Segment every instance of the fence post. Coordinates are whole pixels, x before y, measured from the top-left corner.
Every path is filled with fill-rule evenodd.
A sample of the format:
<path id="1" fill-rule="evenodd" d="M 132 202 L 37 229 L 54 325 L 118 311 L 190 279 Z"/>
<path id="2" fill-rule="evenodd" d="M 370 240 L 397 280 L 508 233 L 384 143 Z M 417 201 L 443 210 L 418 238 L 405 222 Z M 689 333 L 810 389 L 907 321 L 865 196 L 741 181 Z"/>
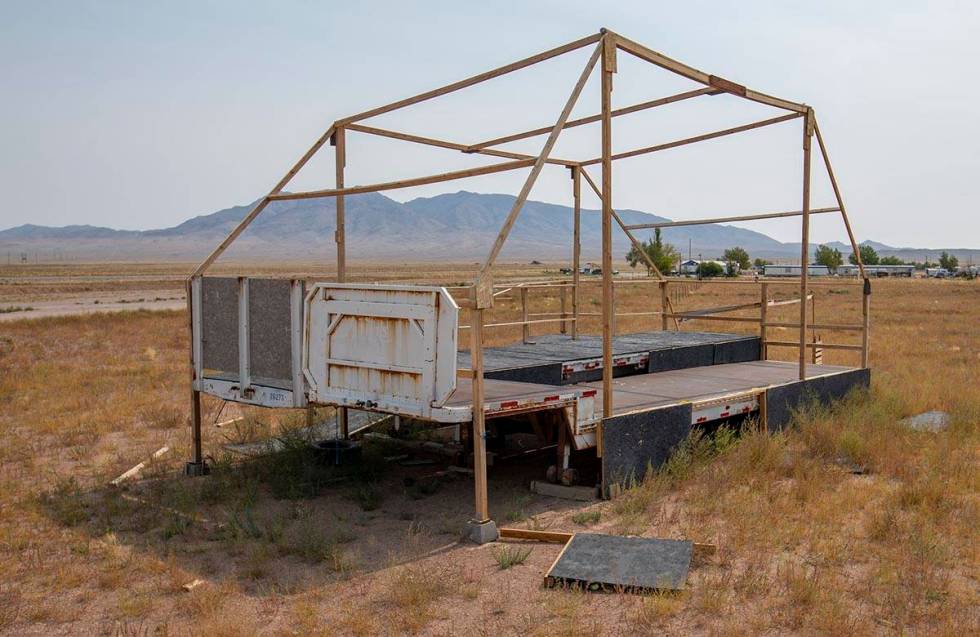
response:
<path id="1" fill-rule="evenodd" d="M 767 360 L 767 331 L 768 297 L 768 284 L 764 282 L 761 284 L 760 307 L 760 356 L 761 360 Z"/>

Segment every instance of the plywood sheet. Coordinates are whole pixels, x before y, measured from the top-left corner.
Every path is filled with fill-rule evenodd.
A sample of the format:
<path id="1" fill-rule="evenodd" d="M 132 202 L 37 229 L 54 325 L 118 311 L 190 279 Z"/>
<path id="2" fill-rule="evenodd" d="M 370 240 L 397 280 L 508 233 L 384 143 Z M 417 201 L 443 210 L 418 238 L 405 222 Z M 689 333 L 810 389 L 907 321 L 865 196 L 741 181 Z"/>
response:
<path id="1" fill-rule="evenodd" d="M 694 546 L 691 541 L 617 536 L 586 533 L 579 533 L 574 535 L 547 574 L 548 582 L 555 584 L 582 585 L 588 589 L 609 587 L 618 590 L 638 592 L 657 590 L 683 590 L 688 575 Z"/>

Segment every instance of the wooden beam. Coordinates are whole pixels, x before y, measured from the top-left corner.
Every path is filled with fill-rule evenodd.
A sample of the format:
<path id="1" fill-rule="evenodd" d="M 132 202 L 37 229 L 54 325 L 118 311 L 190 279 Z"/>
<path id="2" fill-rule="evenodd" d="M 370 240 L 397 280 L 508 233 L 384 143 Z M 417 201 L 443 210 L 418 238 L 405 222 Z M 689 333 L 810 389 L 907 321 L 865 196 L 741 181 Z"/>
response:
<path id="1" fill-rule="evenodd" d="M 499 537 L 502 539 L 511 539 L 530 540 L 554 543 L 566 543 L 572 538 L 573 534 L 565 532 L 545 531 L 528 529 L 508 528 L 504 527 L 499 529 Z"/>
<path id="2" fill-rule="evenodd" d="M 422 102 L 443 95 L 516 71 L 595 43 L 601 39 L 602 34 L 597 33 L 564 45 L 462 80 L 457 82 L 357 114 L 337 121 L 341 126 L 365 119 Z"/>
<path id="3" fill-rule="evenodd" d="M 611 160 L 616 160 L 628 158 L 660 151 L 743 132 L 792 120 L 801 117 L 801 114 L 792 113 L 739 126 L 666 143 L 648 147 L 641 148 L 612 155 Z M 594 165 L 601 162 L 602 158 L 594 158 L 579 163 L 584 166 Z"/>
<path id="4" fill-rule="evenodd" d="M 652 271 L 656 274 L 657 278 L 661 280 L 665 278 L 656 265 L 643 248 L 641 244 L 630 231 L 631 227 L 624 224 L 622 220 L 614 209 L 611 209 L 611 215 L 624 232 L 634 247 Z M 603 198 L 602 193 L 583 166 L 581 173 L 599 198 Z"/>
<path id="5" fill-rule="evenodd" d="M 484 522 L 490 519 L 489 512 L 487 484 L 487 467 L 485 429 L 484 396 L 483 328 L 484 320 L 484 309 L 473 309 L 471 313 L 470 352 L 472 375 L 472 413 L 475 499 L 475 522 Z"/>
<path id="6" fill-rule="evenodd" d="M 293 166 L 279 182 L 275 185 L 267 196 L 260 200 L 229 234 L 192 273 L 191 278 L 202 275 L 213 263 L 265 208 L 272 200 L 270 196 L 279 193 L 314 155 L 332 136 L 335 130 L 335 126 L 330 126 L 327 130 Z"/>
<path id="7" fill-rule="evenodd" d="M 799 341 L 800 345 L 799 374 L 800 380 L 805 380 L 807 363 L 806 356 L 807 305 L 805 301 L 808 295 L 809 243 L 810 187 L 811 159 L 811 139 L 813 132 L 813 115 L 808 111 L 803 122 L 803 175 L 801 261 L 800 288 L 800 298 L 805 300 L 800 305 L 800 322 Z"/>
<path id="8" fill-rule="evenodd" d="M 631 225 L 625 227 L 630 230 L 663 228 L 723 223 L 789 217 L 802 216 L 803 211 L 785 211 L 783 212 L 763 213 L 746 215 L 688 220 L 674 221 Z M 810 209 L 809 214 L 821 214 L 841 211 L 839 207 L 827 207 L 825 208 Z"/>
<path id="9" fill-rule="evenodd" d="M 336 197 L 336 225 L 335 238 L 337 253 L 337 280 L 342 283 L 346 281 L 345 225 L 345 196 L 341 194 Z M 344 187 L 344 178 L 346 159 L 345 130 L 339 127 L 334 135 L 333 142 L 335 149 L 335 188 L 341 191 Z"/>
<path id="10" fill-rule="evenodd" d="M 639 58 L 694 81 L 717 88 L 752 101 L 804 114 L 808 109 L 806 105 L 767 95 L 727 80 L 711 75 L 682 63 L 617 34 L 616 39 L 617 47 Z"/>
<path id="11" fill-rule="evenodd" d="M 337 281 L 341 283 L 346 282 L 346 240 L 345 217 L 345 198 L 342 194 L 336 197 L 336 221 L 335 238 L 337 254 Z M 346 152 L 346 133 L 344 128 L 337 128 L 332 140 L 335 150 L 335 185 L 338 190 L 344 188 L 345 182 Z M 336 410 L 336 425 L 340 437 L 345 440 L 349 438 L 349 413 L 347 408 L 342 406 Z"/>
<path id="12" fill-rule="evenodd" d="M 673 95 L 644 102 L 614 110 L 610 113 L 613 118 L 689 99 L 700 96 L 718 94 L 718 90 L 711 88 L 700 88 Z M 507 143 L 546 134 L 552 129 L 547 126 L 484 141 L 467 146 L 469 151 L 474 152 Z M 563 127 L 567 129 L 601 121 L 602 114 L 593 115 L 569 121 Z"/>
<path id="13" fill-rule="evenodd" d="M 832 167 L 827 150 L 815 117 L 813 119 L 813 127 L 826 171 L 834 191 L 835 195 L 849 239 L 854 254 L 859 268 L 861 278 L 866 279 L 867 277 L 864 270 L 864 266 L 860 251 L 849 221 L 844 204 L 841 192 Z"/>
<path id="14" fill-rule="evenodd" d="M 417 135 L 357 124 L 351 124 L 346 129 L 368 134 L 433 146 L 462 152 L 513 159 L 535 159 L 535 156 L 526 154 L 492 149 L 480 150 L 470 150 L 467 145 Z M 549 158 L 546 163 L 571 167 L 577 165 L 578 161 L 554 158 Z"/>
<path id="15" fill-rule="evenodd" d="M 764 361 L 767 360 L 767 329 L 770 325 L 767 323 L 769 298 L 768 297 L 768 284 L 762 282 L 760 292 L 760 359 Z"/>
<path id="16" fill-rule="evenodd" d="M 577 341 L 578 335 L 579 301 L 580 269 L 581 243 L 581 168 L 577 166 L 571 169 L 573 184 L 573 252 L 572 257 L 573 275 L 572 308 L 573 319 L 572 326 L 572 339 Z"/>
<path id="17" fill-rule="evenodd" d="M 438 174 L 362 186 L 347 187 L 339 189 L 331 189 L 270 195 L 265 198 L 269 201 L 311 199 L 343 195 L 367 193 L 411 187 L 513 170 L 523 168 L 534 165 L 535 159 L 524 159 L 493 164 L 486 166 L 453 171 Z"/>
<path id="18" fill-rule="evenodd" d="M 599 58 L 603 49 L 601 41 L 587 63 L 566 102 L 532 169 L 514 203 L 478 275 L 478 279 L 488 278 L 489 272 L 505 242 L 544 164 L 555 144 L 562 129 L 577 101 L 580 94 Z"/>
<path id="19" fill-rule="evenodd" d="M 603 64 L 601 75 L 601 104 L 602 186 L 601 190 L 602 208 L 601 230 L 602 234 L 601 256 L 602 270 L 602 296 L 603 372 L 602 376 L 603 408 L 602 418 L 607 418 L 613 416 L 613 354 L 612 349 L 614 310 L 613 303 L 612 262 L 612 161 L 611 98 L 615 62 L 608 59 L 615 56 L 615 40 L 606 35 L 602 42 Z M 596 432 L 597 454 L 602 458 L 602 422 L 601 419 Z"/>

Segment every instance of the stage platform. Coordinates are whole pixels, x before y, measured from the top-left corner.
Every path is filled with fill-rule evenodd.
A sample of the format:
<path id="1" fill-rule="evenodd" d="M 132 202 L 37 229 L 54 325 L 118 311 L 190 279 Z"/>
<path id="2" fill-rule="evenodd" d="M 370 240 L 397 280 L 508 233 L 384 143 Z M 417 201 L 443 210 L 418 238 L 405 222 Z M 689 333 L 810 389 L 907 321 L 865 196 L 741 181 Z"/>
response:
<path id="1" fill-rule="evenodd" d="M 758 360 L 760 356 L 760 339 L 756 336 L 702 332 L 657 331 L 621 335 L 613 338 L 614 377 Z M 602 337 L 594 335 L 582 335 L 574 340 L 568 335 L 541 335 L 533 338 L 534 342 L 484 348 L 485 378 L 551 385 L 563 385 L 602 380 Z M 458 362 L 461 367 L 470 367 L 469 352 L 459 352 Z"/>

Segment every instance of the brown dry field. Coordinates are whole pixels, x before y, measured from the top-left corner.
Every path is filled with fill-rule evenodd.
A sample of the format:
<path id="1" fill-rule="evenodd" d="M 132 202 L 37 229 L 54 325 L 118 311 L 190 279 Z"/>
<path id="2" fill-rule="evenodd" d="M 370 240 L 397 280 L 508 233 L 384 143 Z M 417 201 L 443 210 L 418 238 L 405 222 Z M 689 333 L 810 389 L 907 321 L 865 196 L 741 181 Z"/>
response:
<path id="1" fill-rule="evenodd" d="M 524 563 L 501 570 L 502 551 L 514 544 L 477 547 L 457 541 L 472 507 L 472 484 L 465 478 L 418 488 L 433 467 L 404 467 L 376 461 L 385 449 L 371 449 L 363 476 L 345 480 L 310 465 L 302 447 L 256 461 L 231 458 L 222 445 L 288 431 L 303 421 L 302 414 L 249 409 L 235 431 L 205 426 L 205 451 L 215 461 L 212 476 L 188 480 L 180 472 L 189 454 L 186 317 L 182 311 L 138 311 L 0 322 L 0 634 L 436 634 L 953 634 L 980 634 L 980 336 L 977 323 L 980 283 L 964 281 L 873 281 L 872 388 L 829 409 L 810 409 L 790 431 L 772 437 L 747 430 L 736 440 L 690 440 L 664 469 L 615 500 L 587 505 L 529 495 L 526 481 L 542 476 L 546 459 L 490 470 L 491 513 L 501 524 L 675 538 L 717 543 L 718 553 L 693 568 L 685 592 L 650 596 L 587 593 L 545 589 L 541 579 L 560 547 L 534 544 Z M 181 294 L 186 265 L 62 265 L 0 268 L 0 301 L 16 305 L 94 293 Z M 454 283 L 466 281 L 476 267 L 441 264 L 372 267 L 356 263 L 355 279 Z M 861 289 L 843 282 L 816 289 L 816 319 L 822 323 L 858 322 Z M 677 290 L 678 310 L 755 300 L 756 286 L 718 284 Z M 650 285 L 626 282 L 616 288 L 619 312 L 658 309 L 660 296 Z M 149 465 L 142 481 L 120 492 L 105 483 L 166 443 L 174 452 Z M 930 408 L 950 411 L 953 425 L 941 433 L 912 432 L 897 421 Z M 552 276 L 554 266 L 504 266 L 499 276 Z M 751 332 L 753 324 L 689 322 L 682 329 Z M 620 332 L 658 328 L 658 317 L 619 318 Z M 205 400 L 205 423 L 226 419 L 240 410 Z M 583 293 L 583 312 L 598 311 L 598 286 L 592 281 Z M 517 301 L 504 298 L 493 319 L 516 318 Z M 825 363 L 857 364 L 854 352 L 827 352 Z M 555 311 L 558 297 L 536 295 L 533 311 Z M 490 344 L 520 338 L 518 329 L 492 331 Z M 798 308 L 790 305 L 770 315 L 778 321 L 798 319 Z M 826 334 L 824 342 L 854 342 L 855 333 Z M 588 316 L 579 329 L 596 333 L 598 320 Z M 791 340 L 792 330 L 773 330 L 770 339 Z M 188 593 L 181 586 L 197 578 L 206 582 Z M 864 475 L 849 472 L 850 461 L 866 466 Z M 312 272 L 298 266 L 263 273 Z M 794 350 L 771 351 L 771 357 L 792 358 Z M 791 297 L 792 284 L 776 294 Z"/>

